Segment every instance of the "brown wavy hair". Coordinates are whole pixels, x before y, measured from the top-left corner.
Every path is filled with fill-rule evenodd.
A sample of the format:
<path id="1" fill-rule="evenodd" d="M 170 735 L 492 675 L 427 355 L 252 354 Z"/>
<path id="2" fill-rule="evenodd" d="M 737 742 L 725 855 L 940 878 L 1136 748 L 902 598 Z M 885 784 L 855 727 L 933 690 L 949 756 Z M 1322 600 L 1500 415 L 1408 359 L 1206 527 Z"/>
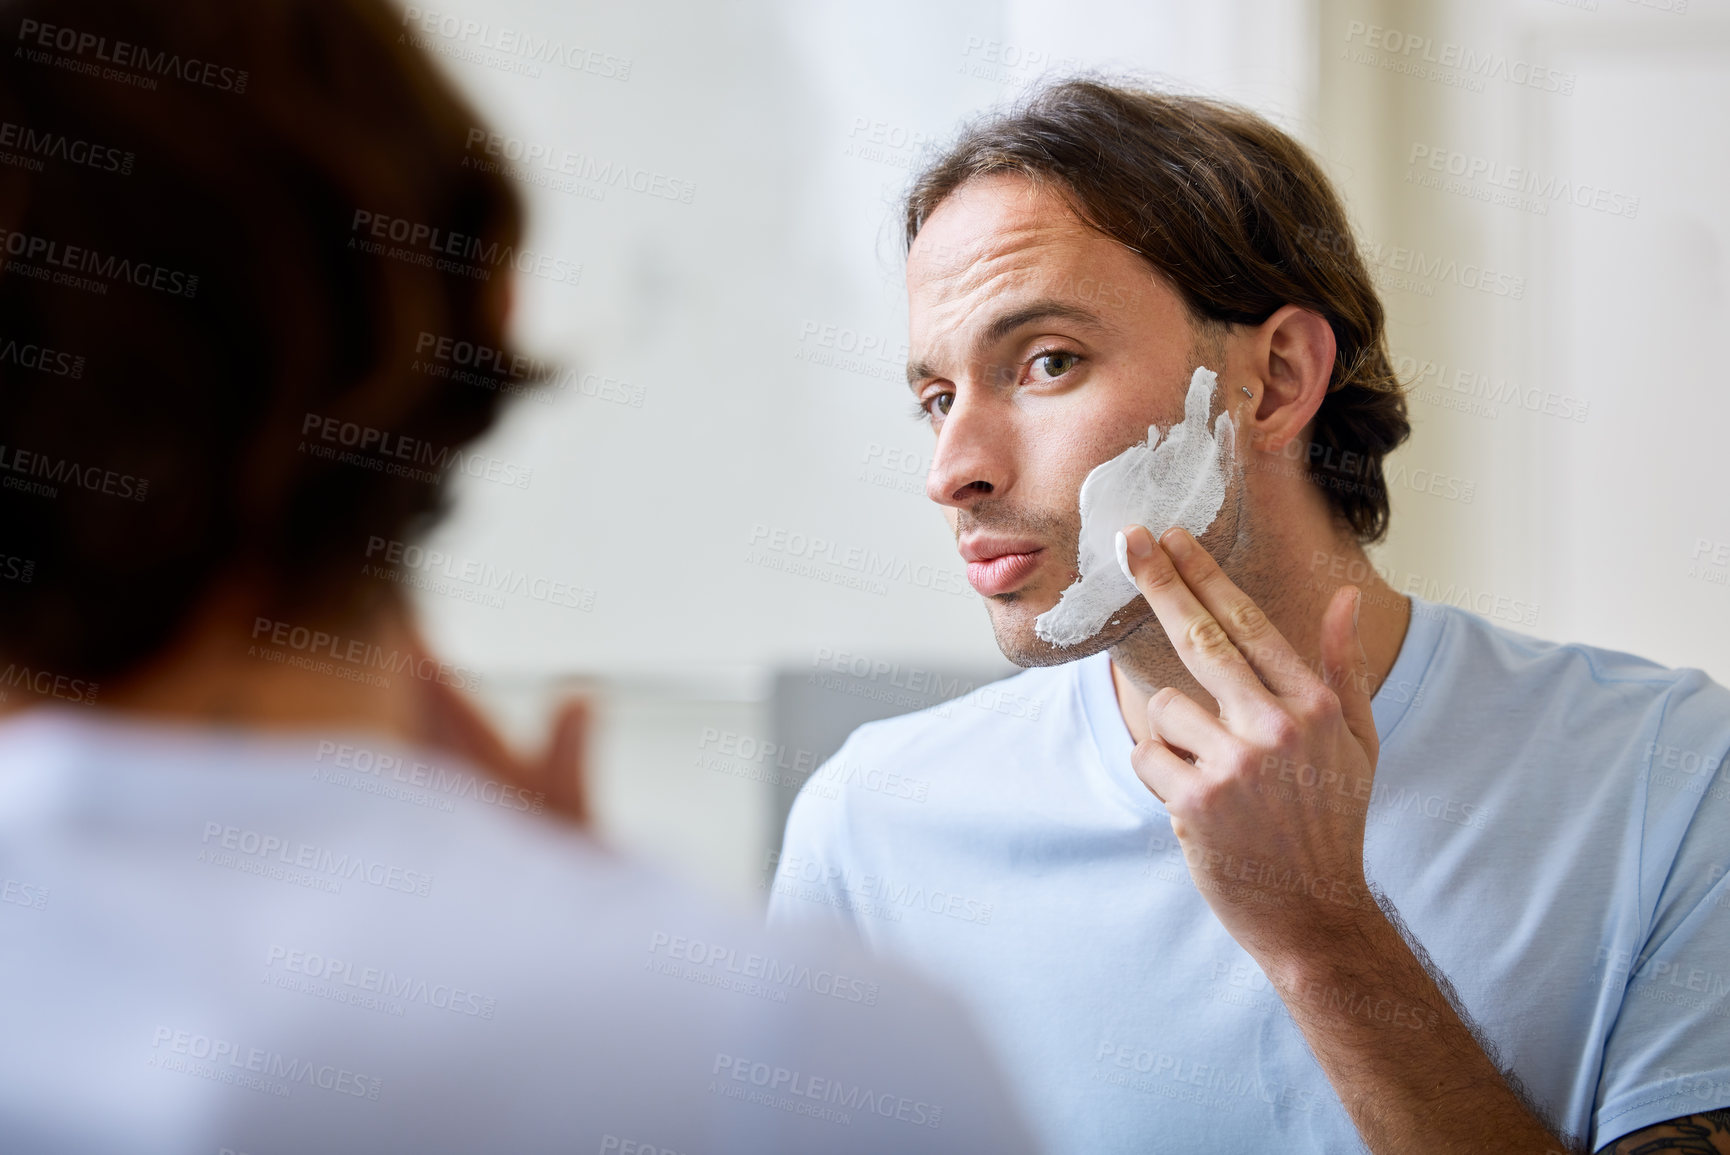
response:
<path id="1" fill-rule="evenodd" d="M 1083 77 L 1037 88 L 1024 103 L 967 125 L 956 142 L 918 175 L 904 203 L 903 240 L 907 249 L 937 207 L 968 179 L 1014 172 L 1057 188 L 1083 222 L 1138 254 L 1175 289 L 1198 326 L 1257 325 L 1287 303 L 1313 310 L 1328 321 L 1336 341 L 1336 361 L 1306 449 L 1308 477 L 1322 488 L 1334 512 L 1366 544 L 1385 536 L 1391 511 L 1382 460 L 1410 434 L 1406 402 L 1387 350 L 1384 312 L 1352 236 L 1341 201 L 1324 173 L 1301 145 L 1255 112 L 1226 103 Z"/>
<path id="2" fill-rule="evenodd" d="M 359 576 L 369 539 L 411 537 L 441 512 L 444 486 L 305 452 L 307 415 L 450 451 L 488 430 L 510 390 L 438 378 L 413 365 L 426 334 L 505 351 L 506 280 L 523 225 L 518 197 L 501 176 L 465 165 L 467 139 L 479 120 L 422 52 L 402 39 L 399 14 L 379 0 L 24 0 L 0 4 L 0 21 L 18 47 L 0 59 L 0 163 L 0 551 L 28 581 L 0 572 L 0 651 L 8 661 L 100 681 L 122 678 L 170 641 L 219 576 L 238 570 L 268 578 L 271 606 L 359 618 L 392 596 L 386 583 Z M 409 222 L 493 255 L 461 275 L 365 248 L 377 220 Z"/>

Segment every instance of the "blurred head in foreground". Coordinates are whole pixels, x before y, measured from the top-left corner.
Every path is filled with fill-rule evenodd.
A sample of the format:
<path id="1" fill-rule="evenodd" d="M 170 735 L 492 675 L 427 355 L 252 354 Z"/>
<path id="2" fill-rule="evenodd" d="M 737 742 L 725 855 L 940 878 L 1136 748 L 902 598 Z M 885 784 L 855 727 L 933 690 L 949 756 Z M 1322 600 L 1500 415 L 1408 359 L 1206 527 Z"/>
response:
<path id="1" fill-rule="evenodd" d="M 14 49 L 0 64 L 0 660 L 4 709 L 57 701 L 112 706 L 245 725 L 296 725 L 335 718 L 480 750 L 490 742 L 455 694 L 475 677 L 428 656 L 413 634 L 402 587 L 376 575 L 440 514 L 453 475 L 481 469 L 468 445 L 494 422 L 509 379 L 432 376 L 428 348 L 473 347 L 508 365 L 508 283 L 521 229 L 520 203 L 501 176 L 464 165 L 465 139 L 479 121 L 378 2 L 28 0 L 3 6 Z"/>
<path id="2" fill-rule="evenodd" d="M 581 819 L 581 707 L 564 712 L 542 765 L 520 762 L 463 699 L 474 678 L 421 646 L 397 582 L 417 578 L 406 544 L 438 513 L 454 473 L 522 485 L 513 468 L 470 448 L 528 377 L 505 341 L 506 279 L 521 263 L 518 204 L 498 178 L 462 163 L 475 122 L 382 0 L 0 0 L 15 47 L 0 63 L 0 691 L 0 984 L 32 993 L 9 1017 L 0 1056 L 0 1150 L 34 1153 L 620 1151 L 1030 1152 L 981 1041 L 949 1002 L 850 953 L 764 932 L 760 919 L 707 902 L 576 831 L 514 812 L 545 809 Z M 817 1071 L 825 1100 L 796 1115 L 755 1101 L 767 1079 Z M 437 375 L 453 362 L 497 372 Z"/>

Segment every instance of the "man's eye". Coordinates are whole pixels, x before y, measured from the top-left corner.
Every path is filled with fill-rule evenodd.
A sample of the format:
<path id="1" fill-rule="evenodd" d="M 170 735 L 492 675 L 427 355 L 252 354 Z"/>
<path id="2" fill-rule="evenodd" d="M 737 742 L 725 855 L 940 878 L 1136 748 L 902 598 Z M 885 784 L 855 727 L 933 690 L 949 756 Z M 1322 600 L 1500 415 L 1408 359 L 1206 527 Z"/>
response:
<path id="1" fill-rule="evenodd" d="M 1056 351 L 1043 354 L 1035 358 L 1034 364 L 1041 373 L 1048 377 L 1057 377 L 1069 371 L 1079 360 L 1079 356 L 1071 352 Z"/>
<path id="2" fill-rule="evenodd" d="M 927 421 L 934 425 L 953 408 L 954 395 L 951 391 L 932 395 L 928 398 L 916 401 L 911 416 L 918 421 Z"/>

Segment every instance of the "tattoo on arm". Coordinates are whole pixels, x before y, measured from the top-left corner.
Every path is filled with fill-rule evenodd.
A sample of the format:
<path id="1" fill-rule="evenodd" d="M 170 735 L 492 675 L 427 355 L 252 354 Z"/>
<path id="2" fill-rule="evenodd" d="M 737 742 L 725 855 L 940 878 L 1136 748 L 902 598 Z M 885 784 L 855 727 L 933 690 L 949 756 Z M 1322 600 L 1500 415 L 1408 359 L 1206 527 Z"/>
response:
<path id="1" fill-rule="evenodd" d="M 1730 1155 L 1730 1107 L 1673 1119 L 1625 1136 L 1601 1151 L 1598 1155 Z"/>

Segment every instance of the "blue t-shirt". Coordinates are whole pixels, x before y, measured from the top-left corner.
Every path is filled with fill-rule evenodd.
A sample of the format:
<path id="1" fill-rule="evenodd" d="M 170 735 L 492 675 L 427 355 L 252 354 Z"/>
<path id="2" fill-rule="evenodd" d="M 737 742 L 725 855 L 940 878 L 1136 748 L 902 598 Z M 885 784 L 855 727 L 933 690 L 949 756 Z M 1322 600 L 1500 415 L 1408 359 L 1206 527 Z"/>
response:
<path id="1" fill-rule="evenodd" d="M 1217 920 L 1192 882 L 1165 808 L 1136 777 L 1105 654 L 1063 666 L 1030 670 L 947 705 L 862 727 L 800 794 L 772 880 L 772 920 L 849 923 L 874 948 L 915 962 L 971 1002 L 1051 1153 L 1364 1150 L 1353 1124 L 1266 977 Z M 1414 598 L 1411 624 L 1394 667 L 1372 702 L 1381 748 L 1368 817 L 1365 865 L 1493 1045 L 1495 1060 L 1518 1076 L 1554 1125 L 1599 1147 L 1657 1121 L 1730 1105 L 1730 778 L 1730 693 L 1697 670 L 1671 670 L 1626 654 L 1528 639 L 1459 610 Z M 1337 995 L 1344 1012 L 1420 1028 L 1413 1008 Z"/>

